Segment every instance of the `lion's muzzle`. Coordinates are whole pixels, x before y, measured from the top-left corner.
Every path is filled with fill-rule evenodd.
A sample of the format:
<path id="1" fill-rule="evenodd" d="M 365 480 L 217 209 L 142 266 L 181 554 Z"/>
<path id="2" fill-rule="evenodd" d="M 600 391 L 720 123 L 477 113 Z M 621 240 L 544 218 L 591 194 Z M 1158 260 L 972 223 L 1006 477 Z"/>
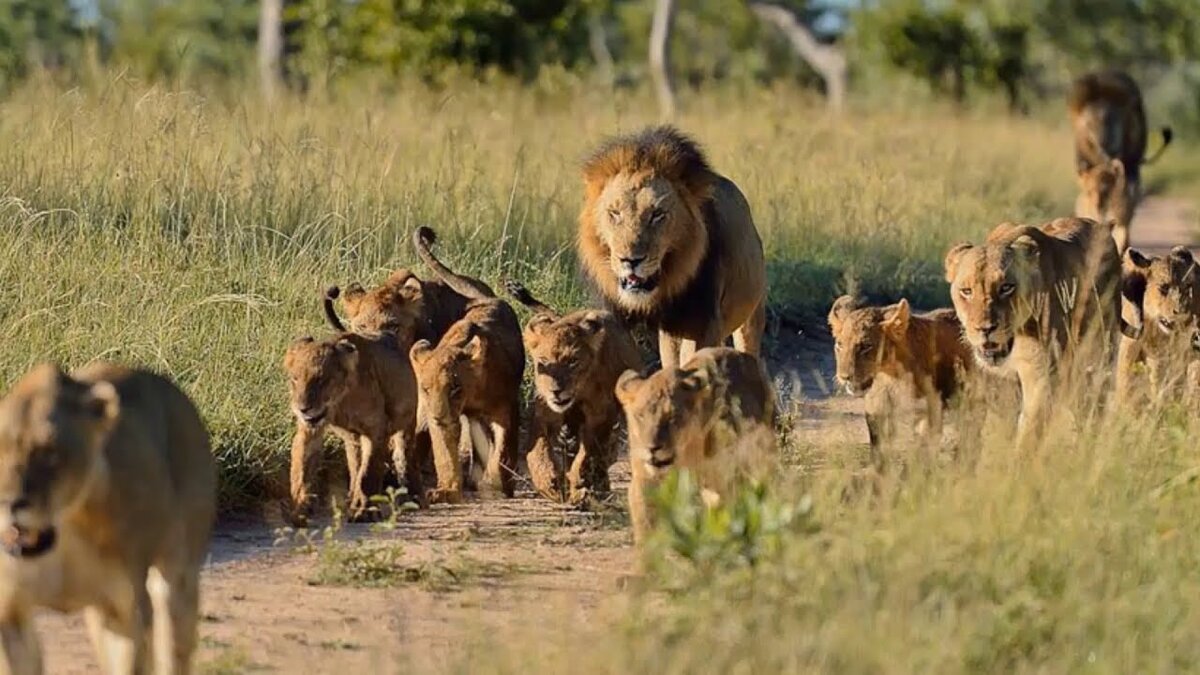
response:
<path id="1" fill-rule="evenodd" d="M 38 557 L 50 551 L 58 541 L 55 528 L 51 527 L 39 529 L 26 529 L 14 525 L 0 535 L 0 547 L 7 554 L 13 557 L 28 559 Z"/>

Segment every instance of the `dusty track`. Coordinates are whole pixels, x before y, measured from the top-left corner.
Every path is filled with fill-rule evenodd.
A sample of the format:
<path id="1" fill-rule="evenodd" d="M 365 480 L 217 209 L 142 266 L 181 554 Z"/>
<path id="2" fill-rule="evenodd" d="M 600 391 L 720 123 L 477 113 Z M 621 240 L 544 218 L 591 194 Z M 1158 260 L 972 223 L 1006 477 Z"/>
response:
<path id="1" fill-rule="evenodd" d="M 452 667 L 440 656 L 458 649 L 474 635 L 510 631 L 531 632 L 576 631 L 609 619 L 619 598 L 618 581 L 635 559 L 622 515 L 579 514 L 524 494 L 517 499 L 479 502 L 452 508 L 439 508 L 405 517 L 394 531 L 377 535 L 358 525 L 341 533 L 344 540 L 361 537 L 402 547 L 403 563 L 419 579 L 395 588 L 378 589 L 312 585 L 317 559 L 287 546 L 273 546 L 276 536 L 273 524 L 225 525 L 219 532 L 204 574 L 201 670 L 211 672 L 273 671 L 278 672 L 430 672 Z M 831 360 L 829 345 L 819 330 L 811 336 L 779 328 L 770 344 L 769 362 L 795 412 L 798 431 L 819 448 L 866 441 L 859 401 L 827 397 Z M 1133 245 L 1156 253 L 1185 241 L 1195 246 L 1200 229 L 1194 204 L 1177 198 L 1151 197 L 1141 206 L 1132 229 Z M 80 618 L 44 614 L 38 618 L 50 674 L 96 672 Z M 628 468 L 622 461 L 613 477 L 623 484 Z"/>

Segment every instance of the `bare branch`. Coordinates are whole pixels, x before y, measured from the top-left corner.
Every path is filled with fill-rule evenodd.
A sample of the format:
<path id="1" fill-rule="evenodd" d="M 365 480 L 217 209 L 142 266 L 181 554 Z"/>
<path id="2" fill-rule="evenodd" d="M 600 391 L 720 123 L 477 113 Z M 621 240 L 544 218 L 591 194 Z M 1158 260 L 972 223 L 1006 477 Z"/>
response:
<path id="1" fill-rule="evenodd" d="M 775 26 L 786 36 L 796 54 L 812 67 L 824 81 L 829 106 L 835 110 L 840 110 L 844 104 L 847 84 L 847 60 L 841 49 L 820 43 L 792 11 L 778 5 L 766 2 L 751 1 L 748 6 L 760 19 Z"/>
<path id="2" fill-rule="evenodd" d="M 674 118 L 676 111 L 676 101 L 669 59 L 669 47 L 675 11 L 675 0 L 656 0 L 651 29 L 649 49 L 649 68 L 654 80 L 663 117 L 667 119 Z"/>

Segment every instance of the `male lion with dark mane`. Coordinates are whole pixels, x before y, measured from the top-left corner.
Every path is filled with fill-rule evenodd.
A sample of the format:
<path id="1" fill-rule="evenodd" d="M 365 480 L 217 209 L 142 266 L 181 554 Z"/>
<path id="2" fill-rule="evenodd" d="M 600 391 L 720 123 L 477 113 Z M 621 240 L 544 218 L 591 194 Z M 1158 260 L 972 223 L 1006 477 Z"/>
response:
<path id="1" fill-rule="evenodd" d="M 578 250 L 583 270 L 613 309 L 626 318 L 644 319 L 658 325 L 660 357 L 664 368 L 675 368 L 698 348 L 720 346 L 731 334 L 737 350 L 758 355 L 765 323 L 766 274 L 762 244 L 744 196 L 733 182 L 713 171 L 696 143 L 673 127 L 662 126 L 607 141 L 585 163 L 583 170 L 587 196 L 579 220 Z"/>
<path id="2" fill-rule="evenodd" d="M 1140 90 L 1132 78 L 1123 72 L 1109 71 L 1086 74 L 1074 81 L 1068 97 L 1068 109 L 1074 133 L 1076 166 L 1081 191 L 1076 203 L 1075 215 L 1104 222 L 1115 221 L 1114 235 L 1120 253 L 1128 246 L 1128 229 L 1134 207 L 1141 196 L 1140 179 L 1141 165 L 1153 162 L 1172 141 L 1172 131 L 1168 126 L 1161 129 L 1163 144 L 1151 159 L 1145 158 L 1148 140 L 1147 122 Z"/>
<path id="3" fill-rule="evenodd" d="M 1061 218 L 1039 227 L 1004 223 L 994 228 L 983 245 L 957 244 L 945 257 L 946 280 L 951 284 L 951 296 L 966 339 L 980 365 L 995 372 L 1018 378 L 1022 390 L 1021 420 L 1018 426 L 1018 447 L 1038 438 L 1049 415 L 1065 394 L 1077 393 L 1083 369 L 1091 367 L 1101 379 L 1106 379 L 1113 369 L 1118 333 L 1136 334 L 1121 319 L 1120 293 L 1121 263 L 1111 236 L 1111 226 L 1080 218 Z"/>

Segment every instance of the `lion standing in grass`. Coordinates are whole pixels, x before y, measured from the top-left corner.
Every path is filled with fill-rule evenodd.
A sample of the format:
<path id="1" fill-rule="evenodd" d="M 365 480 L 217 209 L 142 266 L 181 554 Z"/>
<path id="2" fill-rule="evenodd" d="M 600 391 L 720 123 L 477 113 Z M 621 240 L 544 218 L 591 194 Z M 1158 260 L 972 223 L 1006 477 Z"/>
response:
<path id="1" fill-rule="evenodd" d="M 1157 398 L 1181 387 L 1187 392 L 1193 385 L 1187 371 L 1191 363 L 1200 359 L 1200 266 L 1186 247 L 1177 246 L 1168 255 L 1147 257 L 1135 249 L 1127 249 L 1123 261 L 1123 292 L 1125 308 L 1132 321 L 1144 327 L 1139 338 L 1122 337 L 1118 362 L 1118 393 L 1126 401 L 1133 392 L 1138 364 L 1145 364 L 1152 396 Z"/>
<path id="2" fill-rule="evenodd" d="M 43 672 L 40 651 L 32 620 L 36 607 L 68 612 L 83 610 L 101 669 L 108 673 L 187 673 L 197 641 L 199 573 L 207 552 L 215 516 L 216 474 L 208 434 L 195 407 L 179 389 L 160 376 L 99 363 L 69 375 L 46 363 L 26 374 L 0 403 L 0 633 L 0 672 L 21 675 Z M 61 635 L 50 643 L 60 649 Z"/>
<path id="3" fill-rule="evenodd" d="M 1068 95 L 1068 108 L 1074 134 L 1076 166 L 1081 192 L 1076 203 L 1075 215 L 1104 222 L 1115 221 L 1113 233 L 1120 253 L 1128 246 L 1128 230 L 1134 208 L 1141 196 L 1140 170 L 1143 164 L 1153 162 L 1172 141 L 1172 130 L 1165 126 L 1161 131 L 1163 144 L 1151 159 L 1145 158 L 1148 141 L 1148 129 L 1141 93 L 1133 78 L 1122 72 L 1109 71 L 1087 74 L 1075 80 Z"/>
<path id="4" fill-rule="evenodd" d="M 615 394 L 627 417 L 630 463 L 629 506 L 635 541 L 641 544 L 653 523 L 653 510 L 647 502 L 647 490 L 657 484 L 674 468 L 694 471 L 706 503 L 715 507 L 740 478 L 762 478 L 775 462 L 776 441 L 774 432 L 775 392 L 761 362 L 756 357 L 726 348 L 709 348 L 698 351 L 682 368 L 663 369 L 645 377 L 632 370 L 625 372 L 616 383 Z"/>
<path id="5" fill-rule="evenodd" d="M 1021 419 L 1018 430 L 1018 445 L 1022 447 L 1039 438 L 1049 414 L 1073 388 L 1087 384 L 1074 376 L 1091 366 L 1104 387 L 1115 359 L 1118 331 L 1133 333 L 1121 319 L 1120 292 L 1121 266 L 1109 225 L 1078 218 L 1061 218 L 1039 227 L 1006 223 L 996 226 L 983 245 L 956 244 L 945 256 L 945 270 L 957 316 L 978 363 L 988 370 L 1017 378 L 1021 386 Z"/>
<path id="6" fill-rule="evenodd" d="M 584 164 L 585 202 L 579 221 L 578 252 L 584 272 L 608 303 L 622 316 L 645 319 L 659 326 L 659 353 L 664 368 L 675 368 L 698 348 L 720 346 L 731 334 L 737 350 L 758 355 L 765 325 L 766 274 L 762 244 L 744 196 L 733 182 L 713 171 L 695 141 L 665 125 L 614 139 L 601 146 Z"/>

